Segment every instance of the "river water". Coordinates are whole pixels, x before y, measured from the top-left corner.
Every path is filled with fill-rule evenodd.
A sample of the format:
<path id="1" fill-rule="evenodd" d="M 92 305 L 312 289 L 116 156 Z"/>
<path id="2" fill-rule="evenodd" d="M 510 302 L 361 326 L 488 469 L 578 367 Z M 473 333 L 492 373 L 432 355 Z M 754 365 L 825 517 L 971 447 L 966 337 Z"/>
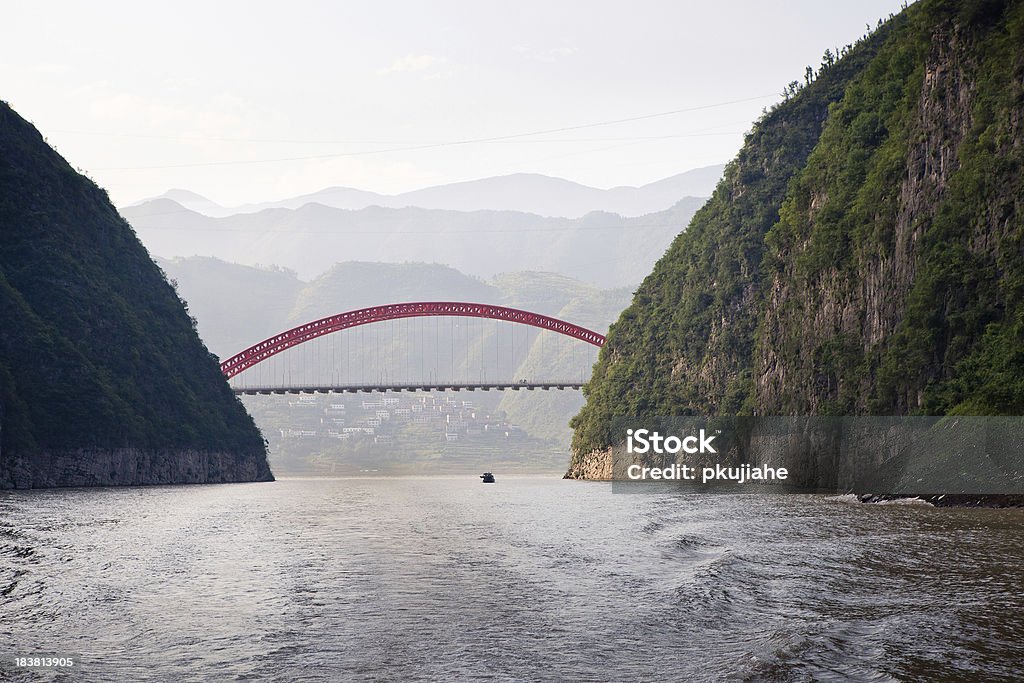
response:
<path id="1" fill-rule="evenodd" d="M 701 495 L 667 490 L 630 495 L 608 484 L 505 476 L 494 485 L 482 485 L 476 477 L 286 480 L 268 484 L 0 492 L 0 680 L 283 680 L 549 680 L 582 681 L 709 680 L 1020 680 L 1024 674 L 1024 510 L 937 509 L 919 505 L 860 505 L 842 498 L 805 495 Z M 43 671 L 14 666 L 14 656 L 72 656 L 74 668 Z"/>

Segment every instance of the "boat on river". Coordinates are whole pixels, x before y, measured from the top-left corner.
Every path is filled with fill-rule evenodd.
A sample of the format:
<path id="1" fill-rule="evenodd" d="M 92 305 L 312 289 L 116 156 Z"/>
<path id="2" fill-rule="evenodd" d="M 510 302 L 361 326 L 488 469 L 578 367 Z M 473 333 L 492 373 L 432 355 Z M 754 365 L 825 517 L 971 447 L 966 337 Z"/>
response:
<path id="1" fill-rule="evenodd" d="M 479 476 L 482 480 L 482 483 L 495 483 L 496 481 L 494 475 L 490 472 L 486 472 Z"/>

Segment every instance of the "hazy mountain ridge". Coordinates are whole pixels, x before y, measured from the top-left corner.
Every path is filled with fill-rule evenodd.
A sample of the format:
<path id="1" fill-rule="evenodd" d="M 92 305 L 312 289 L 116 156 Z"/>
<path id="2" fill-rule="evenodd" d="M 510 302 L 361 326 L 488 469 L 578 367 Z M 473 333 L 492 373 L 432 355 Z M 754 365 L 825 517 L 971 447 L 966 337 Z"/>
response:
<path id="1" fill-rule="evenodd" d="M 168 198 L 121 210 L 151 253 L 166 257 L 208 256 L 246 265 L 273 264 L 291 269 L 309 280 L 340 261 L 403 262 L 442 262 L 470 275 L 487 278 L 502 272 L 527 270 L 557 272 L 603 287 L 631 286 L 660 256 L 704 200 L 687 197 L 665 211 L 632 218 L 594 211 L 578 219 L 552 218 L 512 211 L 450 211 L 437 209 L 368 207 L 360 210 L 341 209 L 310 203 L 296 209 L 279 208 L 215 219 L 187 209 Z"/>
<path id="2" fill-rule="evenodd" d="M 520 173 L 435 186 L 393 195 L 384 194 L 348 187 L 330 187 L 316 192 L 276 201 L 253 203 L 227 208 L 189 190 L 173 189 L 159 196 L 137 202 L 125 208 L 131 208 L 162 199 L 170 199 L 193 211 L 217 218 L 237 214 L 250 214 L 273 208 L 297 209 L 307 204 L 320 204 L 340 209 L 357 210 L 373 206 L 392 208 L 408 207 L 469 212 L 483 210 L 508 210 L 550 217 L 579 218 L 594 210 L 634 217 L 666 210 L 685 197 L 709 197 L 721 175 L 725 165 L 713 165 L 691 170 L 637 187 L 627 186 L 599 189 L 564 179 L 538 174 Z"/>

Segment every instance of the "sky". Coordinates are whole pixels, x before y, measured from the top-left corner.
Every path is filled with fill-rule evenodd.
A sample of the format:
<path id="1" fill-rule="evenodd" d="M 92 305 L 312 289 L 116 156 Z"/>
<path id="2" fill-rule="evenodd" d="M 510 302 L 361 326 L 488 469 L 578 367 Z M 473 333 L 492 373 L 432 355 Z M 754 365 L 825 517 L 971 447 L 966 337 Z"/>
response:
<path id="1" fill-rule="evenodd" d="M 281 199 L 339 185 L 392 194 L 434 185 L 519 172 L 550 174 L 601 188 L 648 183 L 690 169 L 730 160 L 755 119 L 825 51 L 854 41 L 880 18 L 899 11 L 902 0 L 747 2 L 615 2 L 567 0 L 388 2 L 207 2 L 141 3 L 136 1 L 40 2 L 8 3 L 0 29 L 0 97 L 28 119 L 69 162 L 108 190 L 115 203 L 121 206 L 177 187 L 192 190 L 226 206 Z"/>

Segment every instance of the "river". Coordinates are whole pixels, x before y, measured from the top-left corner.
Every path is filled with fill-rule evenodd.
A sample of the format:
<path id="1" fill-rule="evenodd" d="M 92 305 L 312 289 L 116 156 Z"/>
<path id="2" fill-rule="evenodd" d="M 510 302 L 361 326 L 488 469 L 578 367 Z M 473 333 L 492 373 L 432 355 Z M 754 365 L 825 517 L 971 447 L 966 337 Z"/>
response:
<path id="1" fill-rule="evenodd" d="M 862 505 L 841 497 L 803 495 L 689 494 L 667 489 L 631 495 L 607 484 L 536 477 L 502 477 L 492 486 L 475 478 L 286 479 L 268 484 L 0 492 L 0 680 L 268 680 L 295 681 L 381 680 L 612 681 L 683 680 L 1020 680 L 1024 672 L 1024 510 L 937 509 L 921 505 Z M 14 666 L 14 656 L 71 656 L 73 668 L 41 670 Z"/>

